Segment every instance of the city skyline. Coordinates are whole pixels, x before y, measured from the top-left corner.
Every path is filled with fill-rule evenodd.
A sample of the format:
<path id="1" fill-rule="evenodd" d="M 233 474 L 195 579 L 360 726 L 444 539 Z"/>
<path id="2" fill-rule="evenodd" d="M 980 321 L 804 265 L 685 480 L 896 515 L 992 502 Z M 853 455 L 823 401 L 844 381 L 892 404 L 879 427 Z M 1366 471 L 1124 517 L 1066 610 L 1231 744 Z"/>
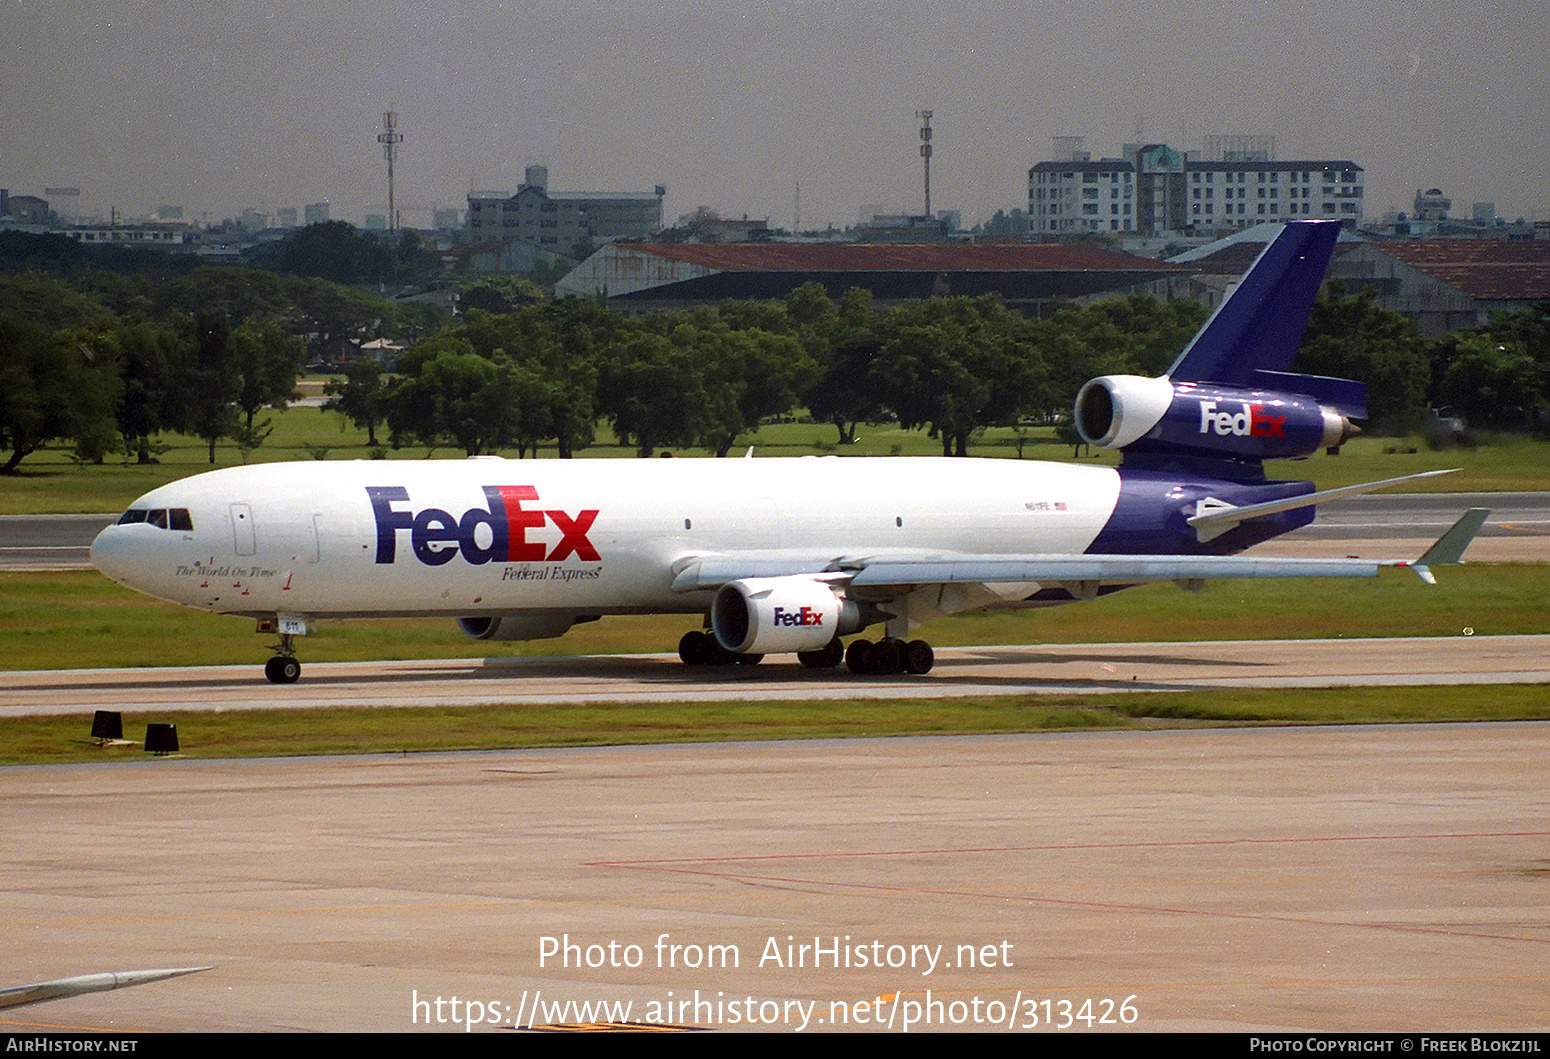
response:
<path id="1" fill-rule="evenodd" d="M 1544 218 L 1550 195 L 1547 35 L 1531 4 L 1323 0 L 1291 12 L 1267 0 L 1236 4 L 1118 0 L 1102 5 L 973 1 L 942 9 L 921 0 L 795 0 L 777 11 L 743 0 L 652 0 L 628 7 L 591 0 L 455 0 L 434 10 L 400 0 L 247 2 L 213 11 L 187 0 L 26 0 L 0 9 L 0 29 L 13 44 L 4 60 L 0 187 L 31 195 L 57 185 L 81 188 L 80 211 L 133 215 L 176 204 L 194 221 L 329 201 L 334 218 L 386 212 L 386 166 L 376 140 L 384 110 L 398 112 L 397 201 L 403 209 L 463 207 L 469 190 L 515 190 L 527 164 L 546 164 L 557 191 L 643 191 L 666 185 L 665 221 L 704 206 L 789 226 L 798 183 L 803 228 L 854 224 L 864 203 L 910 213 L 923 207 L 916 109 L 933 109 L 932 207 L 961 211 L 966 224 L 1026 205 L 1027 169 L 1049 157 L 1052 135 L 1082 135 L 1093 157 L 1117 155 L 1125 142 L 1162 142 L 1192 150 L 1204 135 L 1273 135 L 1280 159 L 1351 159 L 1366 170 L 1368 217 L 1410 208 L 1416 190 L 1440 186 L 1465 214 L 1473 201 L 1495 202 L 1500 217 Z"/>

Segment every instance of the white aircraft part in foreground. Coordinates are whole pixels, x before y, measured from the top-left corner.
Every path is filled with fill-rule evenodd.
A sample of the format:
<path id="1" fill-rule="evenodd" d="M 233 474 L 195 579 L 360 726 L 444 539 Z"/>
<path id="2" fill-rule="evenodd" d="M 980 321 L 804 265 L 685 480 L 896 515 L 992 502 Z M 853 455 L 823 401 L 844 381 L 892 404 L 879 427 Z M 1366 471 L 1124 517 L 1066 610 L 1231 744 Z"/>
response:
<path id="1" fill-rule="evenodd" d="M 172 978 L 211 969 L 207 967 L 140 970 L 90 974 L 14 987 L 0 988 L 0 1009 L 27 1005 L 57 999 L 124 988 Z"/>

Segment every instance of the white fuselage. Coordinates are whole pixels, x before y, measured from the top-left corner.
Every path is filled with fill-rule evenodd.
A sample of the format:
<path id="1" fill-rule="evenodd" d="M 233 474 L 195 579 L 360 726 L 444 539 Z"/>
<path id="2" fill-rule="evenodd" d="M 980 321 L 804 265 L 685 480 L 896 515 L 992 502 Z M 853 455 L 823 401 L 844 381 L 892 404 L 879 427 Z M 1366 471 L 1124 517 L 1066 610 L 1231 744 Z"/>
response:
<path id="1" fill-rule="evenodd" d="M 995 459 L 809 457 L 757 459 L 367 461 L 266 464 L 209 472 L 151 491 L 130 510 L 187 511 L 191 529 L 164 528 L 150 521 L 108 527 L 93 545 L 93 562 L 113 579 L 150 595 L 218 613 L 307 617 L 473 615 L 549 610 L 586 614 L 705 611 L 712 593 L 674 591 L 675 569 L 695 556 L 800 557 L 822 564 L 849 557 L 1081 553 L 1113 515 L 1121 483 L 1114 469 Z"/>

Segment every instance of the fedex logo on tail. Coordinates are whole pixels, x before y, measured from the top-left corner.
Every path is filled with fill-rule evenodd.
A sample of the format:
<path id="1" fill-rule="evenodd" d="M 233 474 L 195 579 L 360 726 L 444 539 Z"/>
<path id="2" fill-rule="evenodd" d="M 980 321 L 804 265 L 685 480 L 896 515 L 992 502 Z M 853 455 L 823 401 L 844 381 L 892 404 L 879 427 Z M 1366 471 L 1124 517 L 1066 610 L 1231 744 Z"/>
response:
<path id="1" fill-rule="evenodd" d="M 1219 436 L 1286 437 L 1285 431 L 1287 416 L 1273 416 L 1265 414 L 1265 405 L 1244 403 L 1240 412 L 1218 411 L 1217 401 L 1202 401 L 1200 405 L 1200 433 L 1205 434 L 1213 433 Z"/>
<path id="2" fill-rule="evenodd" d="M 536 488 L 530 485 L 483 487 L 488 506 L 471 508 L 459 515 L 435 507 L 414 511 L 393 506 L 409 502 L 408 490 L 401 486 L 366 487 L 376 525 L 376 563 L 389 564 L 396 562 L 399 532 L 407 532 L 414 557 L 425 565 L 440 567 L 459 555 L 470 564 L 559 561 L 572 557 L 585 562 L 601 562 L 601 557 L 587 536 L 600 510 L 582 510 L 573 515 L 562 510 L 523 507 L 539 500 Z M 539 540 L 528 540 L 527 533 L 542 529 L 551 522 L 560 533 L 560 540 L 551 548 Z"/>

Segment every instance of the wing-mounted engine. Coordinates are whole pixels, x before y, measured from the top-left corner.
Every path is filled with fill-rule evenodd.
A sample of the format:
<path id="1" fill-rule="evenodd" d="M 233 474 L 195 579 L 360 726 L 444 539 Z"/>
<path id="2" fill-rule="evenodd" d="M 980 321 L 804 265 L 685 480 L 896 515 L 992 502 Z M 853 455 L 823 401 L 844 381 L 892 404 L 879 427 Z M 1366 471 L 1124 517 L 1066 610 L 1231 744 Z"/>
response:
<path id="1" fill-rule="evenodd" d="M 836 637 L 858 631 L 864 626 L 860 606 L 841 597 L 825 582 L 805 577 L 745 578 L 725 584 L 716 592 L 711 611 L 711 627 L 718 642 L 727 650 L 738 653 L 767 654 L 820 650 Z"/>
<path id="2" fill-rule="evenodd" d="M 1302 457 L 1343 443 L 1360 432 L 1345 413 L 1302 394 L 1201 382 L 1175 383 L 1172 379 L 1119 375 L 1092 379 L 1079 391 L 1074 412 L 1076 429 L 1087 443 L 1132 454 L 1259 460 Z M 1281 375 L 1286 380 L 1313 379 L 1305 376 Z"/>

